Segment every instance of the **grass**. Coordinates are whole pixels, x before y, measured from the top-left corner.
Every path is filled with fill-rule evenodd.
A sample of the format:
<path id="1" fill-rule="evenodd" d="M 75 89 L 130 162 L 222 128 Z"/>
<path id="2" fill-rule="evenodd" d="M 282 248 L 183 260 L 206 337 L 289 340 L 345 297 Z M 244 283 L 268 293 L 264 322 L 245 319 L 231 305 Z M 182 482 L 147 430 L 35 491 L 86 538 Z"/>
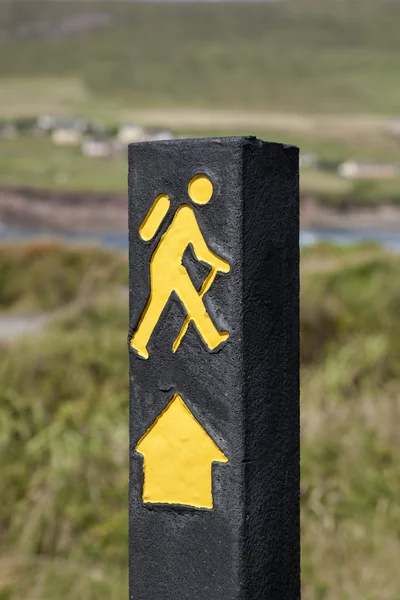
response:
<path id="1" fill-rule="evenodd" d="M 400 579 L 391 557 L 400 551 L 400 511 L 396 498 L 400 491 L 400 451 L 396 425 L 400 414 L 399 391 L 400 371 L 397 359 L 400 350 L 398 309 L 400 300 L 400 286 L 392 277 L 398 277 L 400 264 L 398 257 L 389 257 L 372 249 L 366 249 L 358 256 L 335 257 L 323 249 L 319 270 L 311 253 L 304 261 L 302 299 L 302 407 L 302 500 L 304 576 L 304 598 L 340 599 L 396 599 L 400 592 Z"/>
<path id="2" fill-rule="evenodd" d="M 59 76 L 39 76 L 29 75 L 16 77 L 11 74 L 7 77 L 3 77 L 1 82 L 2 90 L 2 96 L 0 102 L 1 111 L 6 115 L 10 113 L 14 113 L 15 107 L 19 107 L 17 116 L 30 116 L 33 114 L 38 114 L 50 112 L 57 110 L 64 105 L 72 110 L 76 107 L 81 107 L 87 99 L 88 94 L 82 81 L 79 77 Z"/>
<path id="3" fill-rule="evenodd" d="M 127 480 L 128 441 L 127 306 L 112 292 L 115 283 L 124 282 L 126 277 L 104 277 L 100 292 L 81 294 L 87 264 L 121 265 L 126 259 L 97 249 L 80 251 L 60 246 L 49 261 L 45 248 L 39 255 L 34 249 L 36 274 L 44 273 L 57 285 L 60 270 L 72 282 L 69 293 L 57 303 L 73 302 L 72 307 L 37 336 L 0 344 L 0 540 L 0 599 L 122 600 L 127 594 Z M 303 599 L 310 600 L 399 600 L 400 578 L 397 566 L 400 549 L 400 448 L 398 440 L 400 400 L 400 259 L 372 245 L 339 249 L 323 244 L 302 253 L 301 335 L 302 339 L 302 507 Z M 38 295 L 33 281 L 31 252 L 13 247 L 1 253 L 3 263 L 12 263 L 13 268 L 2 272 L 1 280 L 13 277 L 25 283 L 26 296 Z"/>
<path id="4" fill-rule="evenodd" d="M 26 186 L 41 189 L 77 191 L 126 191 L 127 163 L 126 154 L 110 159 L 89 158 L 82 155 L 80 146 L 66 147 L 55 146 L 49 138 L 27 136 L 12 140 L 0 140 L 0 181 L 3 186 Z"/>
<path id="5" fill-rule="evenodd" d="M 60 3 L 34 0 L 4 1 L 0 9 L 0 24 L 4 32 L 0 62 L 0 79 L 16 78 L 14 84 L 22 90 L 24 79 L 50 82 L 65 80 L 65 86 L 43 94 L 43 104 L 63 109 L 80 108 L 108 112 L 107 103 L 113 108 L 164 107 L 214 107 L 288 111 L 298 113 L 397 113 L 400 100 L 398 70 L 400 5 L 396 2 L 368 0 L 344 0 L 340 2 L 322 2 L 318 0 L 301 0 L 272 3 L 238 3 L 228 7 L 223 4 L 139 3 L 93 2 L 89 5 L 72 0 Z M 3 111 L 20 109 L 25 111 L 31 97 L 13 92 L 11 82 L 3 99 Z M 37 105 L 40 86 L 31 99 Z"/>
<path id="6" fill-rule="evenodd" d="M 347 158 L 398 161 L 399 141 L 386 133 L 388 116 L 397 114 L 400 103 L 400 80 L 398 75 L 400 4 L 389 0 L 343 0 L 339 1 L 304 0 L 258 3 L 194 3 L 136 3 L 93 0 L 89 3 L 72 0 L 61 2 L 45 0 L 4 0 L 0 6 L 0 35 L 3 43 L 0 58 L 0 117 L 6 119 L 52 112 L 83 115 L 110 124 L 128 121 L 167 125 L 175 108 L 172 128 L 179 134 L 184 128 L 181 108 L 193 110 L 193 122 L 186 132 L 190 135 L 254 134 L 263 139 L 297 144 L 304 152 L 315 152 L 323 163 L 335 164 Z M 81 156 L 79 148 L 56 148 L 46 139 L 25 138 L 13 141 L 0 140 L 0 181 L 2 185 L 83 191 L 125 191 L 126 169 L 125 156 L 109 160 L 89 159 Z M 303 193 L 317 195 L 326 203 L 353 203 L 400 202 L 399 180 L 358 185 L 341 180 L 336 174 L 309 170 L 303 173 Z M 231 111 L 225 126 L 213 131 L 207 123 L 209 115 L 224 115 L 225 111 Z M 241 119 L 251 117 L 249 127 L 237 126 L 237 110 Z"/>
<path id="7" fill-rule="evenodd" d="M 29 313 L 53 310 L 64 306 L 80 298 L 102 294 L 102 290 L 111 291 L 127 285 L 127 265 L 123 256 L 111 253 L 101 248 L 82 248 L 75 246 L 66 247 L 56 242 L 40 242 L 23 245 L 3 246 L 0 255 L 0 311 L 11 311 L 15 313 Z"/>
<path id="8" fill-rule="evenodd" d="M 2 506 L 0 510 L 1 546 L 0 570 L 13 558 L 7 577 L 1 579 L 12 591 L 12 598 L 21 597 L 28 593 L 30 598 L 121 598 L 126 596 L 127 514 L 127 356 L 125 343 L 127 322 L 126 308 L 87 309 L 55 326 L 38 340 L 32 339 L 2 347 L 1 390 L 2 423 L 1 436 Z"/>

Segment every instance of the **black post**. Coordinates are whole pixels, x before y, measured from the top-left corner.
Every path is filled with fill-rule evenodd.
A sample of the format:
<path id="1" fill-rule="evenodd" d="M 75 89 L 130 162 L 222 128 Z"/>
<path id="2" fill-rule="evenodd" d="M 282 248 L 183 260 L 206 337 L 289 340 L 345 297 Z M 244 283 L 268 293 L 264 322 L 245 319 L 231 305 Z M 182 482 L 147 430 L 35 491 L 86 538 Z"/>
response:
<path id="1" fill-rule="evenodd" d="M 140 143 L 129 146 L 130 320 L 130 600 L 298 600 L 300 596 L 299 485 L 299 296 L 298 149 L 291 146 L 263 142 L 251 136 Z"/>

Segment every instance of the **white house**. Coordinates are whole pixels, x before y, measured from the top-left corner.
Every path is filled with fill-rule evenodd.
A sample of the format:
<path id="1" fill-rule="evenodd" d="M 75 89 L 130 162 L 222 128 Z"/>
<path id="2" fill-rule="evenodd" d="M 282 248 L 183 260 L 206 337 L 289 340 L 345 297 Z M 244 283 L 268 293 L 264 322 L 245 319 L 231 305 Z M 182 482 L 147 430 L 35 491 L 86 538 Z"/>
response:
<path id="1" fill-rule="evenodd" d="M 81 149 L 84 156 L 93 158 L 108 157 L 113 154 L 113 146 L 109 141 L 105 140 L 96 139 L 88 138 L 84 139 L 81 145 Z"/>
<path id="2" fill-rule="evenodd" d="M 130 143 L 142 141 L 146 139 L 146 134 L 145 129 L 138 125 L 128 124 L 120 126 L 117 136 L 119 142 L 125 145 Z"/>
<path id="3" fill-rule="evenodd" d="M 59 117 L 53 115 L 47 114 L 43 114 L 45 115 L 40 115 L 37 119 L 36 123 L 35 128 L 38 132 L 47 133 L 53 130 L 57 126 Z"/>
<path id="4" fill-rule="evenodd" d="M 151 133 L 149 133 L 149 139 L 155 141 L 170 140 L 174 139 L 173 133 L 167 130 L 160 130 L 162 131 L 158 131 Z"/>
<path id="5" fill-rule="evenodd" d="M 76 129 L 58 128 L 60 129 L 55 129 L 52 133 L 51 138 L 53 142 L 57 145 L 77 145 L 81 142 L 82 136 L 82 132 Z"/>
<path id="6" fill-rule="evenodd" d="M 395 117 L 389 121 L 387 129 L 389 134 L 395 136 L 399 136 L 400 138 L 400 117 Z"/>
<path id="7" fill-rule="evenodd" d="M 400 175 L 400 166 L 396 164 L 352 160 L 348 160 L 340 164 L 338 168 L 338 172 L 343 178 L 350 179 L 388 179 L 396 177 Z"/>
<path id="8" fill-rule="evenodd" d="M 301 151 L 299 158 L 299 164 L 300 168 L 311 168 L 317 166 L 318 160 L 317 156 L 313 153 L 302 153 Z"/>
<path id="9" fill-rule="evenodd" d="M 76 118 L 63 118 L 57 120 L 57 123 L 55 127 L 52 131 L 51 137 L 53 142 L 58 145 L 77 145 L 81 142 L 83 134 L 86 132 L 87 126 L 87 122 L 82 119 Z"/>

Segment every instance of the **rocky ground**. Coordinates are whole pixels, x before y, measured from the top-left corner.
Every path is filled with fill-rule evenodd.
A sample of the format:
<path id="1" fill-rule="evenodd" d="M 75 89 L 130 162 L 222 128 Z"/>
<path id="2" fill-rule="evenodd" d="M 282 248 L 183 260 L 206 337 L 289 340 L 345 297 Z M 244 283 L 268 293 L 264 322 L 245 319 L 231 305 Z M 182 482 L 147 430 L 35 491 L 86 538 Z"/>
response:
<path id="1" fill-rule="evenodd" d="M 28 228 L 44 228 L 65 231 L 124 233 L 127 229 L 127 195 L 111 193 L 82 193 L 39 191 L 26 188 L 16 189 L 2 188 L 0 192 L 0 223 L 10 226 Z M 301 228 L 372 229 L 386 231 L 400 230 L 400 208 L 394 205 L 384 204 L 373 206 L 355 206 L 347 205 L 335 207 L 327 206 L 314 197 L 303 197 L 301 203 Z"/>
<path id="2" fill-rule="evenodd" d="M 127 230 L 127 198 L 124 194 L 90 193 L 65 193 L 27 189 L 4 189 L 0 189 L 0 223 L 10 226 L 28 228 L 48 228 L 63 231 L 112 232 L 123 232 Z"/>

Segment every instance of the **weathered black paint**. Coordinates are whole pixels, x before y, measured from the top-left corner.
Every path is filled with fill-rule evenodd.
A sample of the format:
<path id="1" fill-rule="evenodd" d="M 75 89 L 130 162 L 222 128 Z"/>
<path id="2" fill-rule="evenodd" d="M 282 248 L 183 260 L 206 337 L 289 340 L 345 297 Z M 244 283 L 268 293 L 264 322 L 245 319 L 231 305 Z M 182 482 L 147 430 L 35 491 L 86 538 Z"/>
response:
<path id="1" fill-rule="evenodd" d="M 300 597 L 299 536 L 299 416 L 298 261 L 299 247 L 298 210 L 298 150 L 291 146 L 262 142 L 253 138 L 238 137 L 141 143 L 129 146 L 130 306 L 130 337 L 136 326 L 149 294 L 149 260 L 166 224 L 151 243 L 142 242 L 137 229 L 157 196 L 163 192 L 172 198 L 168 222 L 181 203 L 189 202 L 187 184 L 196 173 L 207 173 L 215 186 L 211 202 L 194 210 L 209 247 L 231 263 L 230 274 L 218 274 L 205 302 L 219 329 L 231 333 L 228 342 L 215 352 L 209 353 L 192 323 L 176 355 L 170 350 L 186 315 L 178 299 L 172 297 L 151 339 L 149 360 L 142 360 L 130 349 L 131 396 L 130 415 L 130 599 L 137 600 L 296 600 Z M 143 459 L 135 451 L 136 443 L 176 392 L 181 393 L 189 408 L 230 460 L 228 464 L 213 464 L 213 510 L 168 506 L 142 505 Z M 197 264 L 189 250 L 183 260 L 198 290 L 207 272 L 206 266 Z"/>

